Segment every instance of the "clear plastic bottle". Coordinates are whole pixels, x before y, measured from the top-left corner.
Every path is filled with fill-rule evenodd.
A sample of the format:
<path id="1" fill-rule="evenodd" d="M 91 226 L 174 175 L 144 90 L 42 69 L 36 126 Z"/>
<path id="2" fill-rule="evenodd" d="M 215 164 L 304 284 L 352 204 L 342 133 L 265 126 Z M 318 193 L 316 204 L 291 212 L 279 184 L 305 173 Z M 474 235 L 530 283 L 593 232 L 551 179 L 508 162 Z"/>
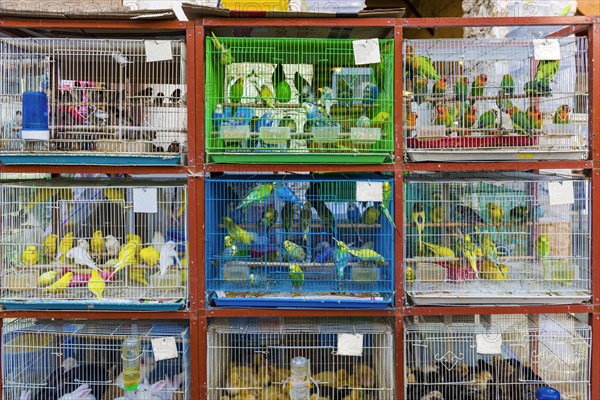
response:
<path id="1" fill-rule="evenodd" d="M 309 384 L 309 363 L 307 359 L 303 357 L 296 357 L 291 360 L 290 366 L 291 374 L 291 381 L 290 400 L 308 400 L 310 395 Z"/>
<path id="2" fill-rule="evenodd" d="M 141 363 L 140 340 L 136 337 L 128 337 L 123 342 L 122 354 L 123 366 L 123 383 L 125 391 L 131 393 L 137 389 L 140 383 Z"/>

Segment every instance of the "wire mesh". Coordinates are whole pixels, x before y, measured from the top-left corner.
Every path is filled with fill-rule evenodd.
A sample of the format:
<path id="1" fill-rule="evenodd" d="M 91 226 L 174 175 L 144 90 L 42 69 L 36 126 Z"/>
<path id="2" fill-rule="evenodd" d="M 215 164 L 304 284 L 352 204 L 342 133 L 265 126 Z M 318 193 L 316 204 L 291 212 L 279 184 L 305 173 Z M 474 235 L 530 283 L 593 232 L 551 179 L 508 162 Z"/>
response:
<path id="1" fill-rule="evenodd" d="M 180 400 L 189 399 L 190 372 L 189 361 L 189 327 L 177 322 L 56 320 L 15 319 L 5 320 L 2 336 L 2 356 L 3 400 L 84 400 L 156 399 Z M 126 374 L 124 359 L 130 355 L 124 351 L 125 340 L 137 339 L 139 347 L 136 356 L 135 374 Z M 131 382 L 132 387 L 138 384 L 136 391 L 125 392 L 124 387 Z M 169 354 L 165 354 L 165 342 L 169 343 Z"/>
<path id="2" fill-rule="evenodd" d="M 208 399 L 239 398 L 274 399 L 290 399 L 292 373 L 291 360 L 296 357 L 308 358 L 310 382 L 310 399 L 332 400 L 373 399 L 390 400 L 395 398 L 394 371 L 393 329 L 388 321 L 380 319 L 353 319 L 343 318 L 309 319 L 274 318 L 252 319 L 231 319 L 213 320 L 208 328 L 207 345 L 208 369 Z"/>
<path id="3" fill-rule="evenodd" d="M 477 399 L 481 400 L 496 399 L 522 400 L 535 398 L 590 399 L 590 351 L 591 345 L 590 326 L 583 322 L 587 316 L 580 316 L 581 320 L 572 315 L 544 315 L 515 315 L 420 317 L 406 320 L 404 336 L 406 395 L 406 400 L 439 399 Z M 543 391 L 547 397 L 539 396 Z"/>
<path id="4" fill-rule="evenodd" d="M 358 163 L 363 162 L 390 162 L 393 151 L 393 40 L 385 39 L 378 42 L 380 59 L 372 64 L 358 64 L 353 48 L 353 41 L 345 39 L 287 38 L 238 38 L 209 36 L 206 43 L 206 108 L 207 154 L 211 162 L 290 162 L 307 163 L 321 161 Z"/>
<path id="5" fill-rule="evenodd" d="M 407 217 L 405 223 L 405 282 L 412 301 L 439 304 L 471 302 L 496 304 L 507 303 L 570 303 L 587 301 L 590 297 L 590 180 L 572 175 L 547 175 L 520 173 L 492 173 L 488 174 L 411 174 L 405 181 L 405 210 Z"/>
<path id="6" fill-rule="evenodd" d="M 5 154 L 136 155 L 175 156 L 183 154 L 187 145 L 186 70 L 185 42 L 181 39 L 165 41 L 130 39 L 30 38 L 2 38 L 0 44 L 0 148 Z M 23 96 L 24 92 L 45 92 L 48 100 L 49 140 L 28 140 L 27 127 L 29 121 L 23 121 Z"/>
<path id="7" fill-rule="evenodd" d="M 232 175 L 206 180 L 206 223 L 205 238 L 207 288 L 217 305 L 237 297 L 240 305 L 260 306 L 260 301 L 270 302 L 269 306 L 284 306 L 289 301 L 302 301 L 329 307 L 378 305 L 384 307 L 391 302 L 393 289 L 393 193 L 391 179 L 378 176 L 296 175 L 246 176 Z"/>
<path id="8" fill-rule="evenodd" d="M 133 305 L 139 307 L 170 304 L 176 308 L 186 306 L 188 294 L 187 243 L 187 186 L 185 180 L 166 181 L 137 179 L 125 180 L 94 180 L 60 178 L 40 181 L 3 182 L 0 187 L 1 234 L 0 238 L 1 260 L 1 304 L 18 304 L 41 308 L 57 303 L 66 309 L 80 304 L 118 308 Z"/>
<path id="9" fill-rule="evenodd" d="M 405 67 L 404 91 L 404 138 L 406 155 L 413 161 L 461 161 L 516 160 L 526 153 L 528 158 L 541 159 L 588 159 L 588 40 L 582 36 L 551 39 L 510 38 L 506 39 L 464 39 L 408 40 L 404 41 Z"/>

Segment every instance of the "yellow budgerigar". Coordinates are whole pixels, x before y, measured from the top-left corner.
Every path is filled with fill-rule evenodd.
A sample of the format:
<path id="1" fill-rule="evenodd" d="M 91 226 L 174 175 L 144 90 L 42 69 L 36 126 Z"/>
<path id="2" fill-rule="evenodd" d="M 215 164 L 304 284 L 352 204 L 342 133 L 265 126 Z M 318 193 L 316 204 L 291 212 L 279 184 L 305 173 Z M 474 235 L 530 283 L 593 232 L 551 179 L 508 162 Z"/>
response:
<path id="1" fill-rule="evenodd" d="M 91 241 L 91 248 L 93 253 L 99 253 L 103 252 L 105 247 L 105 243 L 103 234 L 101 230 L 96 230 L 93 234 Z"/>
<path id="2" fill-rule="evenodd" d="M 48 235 L 47 235 L 43 242 L 43 250 L 44 254 L 49 255 L 53 255 L 56 253 L 58 245 L 58 235 L 54 234 L 50 234 Z"/>
<path id="3" fill-rule="evenodd" d="M 453 250 L 449 248 L 442 246 L 422 241 L 421 240 L 421 244 L 425 246 L 433 255 L 434 257 L 451 258 L 455 258 L 456 256 Z"/>
<path id="4" fill-rule="evenodd" d="M 39 260 L 39 256 L 37 248 L 34 246 L 29 246 L 23 251 L 22 256 L 22 262 L 26 265 L 31 266 L 37 264 L 38 260 Z"/>
<path id="5" fill-rule="evenodd" d="M 101 299 L 105 288 L 105 281 L 97 270 L 92 269 L 90 278 L 87 285 L 88 289 L 98 298 L 96 299 Z"/>
<path id="6" fill-rule="evenodd" d="M 187 193 L 187 191 L 184 191 L 182 200 L 180 206 L 178 207 L 177 214 L 177 218 L 180 218 L 183 214 L 186 209 L 188 196 Z"/>
<path id="7" fill-rule="evenodd" d="M 59 260 L 64 263 L 65 261 L 66 255 L 69 250 L 73 247 L 74 243 L 74 236 L 73 232 L 67 232 L 60 241 L 58 252 L 56 260 Z"/>
<path id="8" fill-rule="evenodd" d="M 488 203 L 486 207 L 487 207 L 487 210 L 489 218 L 492 222 L 497 223 L 501 222 L 503 219 L 504 215 L 504 211 L 498 204 L 494 203 Z"/>
<path id="9" fill-rule="evenodd" d="M 224 217 L 223 220 L 225 224 L 225 227 L 228 233 L 235 242 L 243 244 L 250 244 L 256 241 L 257 237 L 255 233 L 249 232 L 243 229 L 235 223 L 232 219 L 228 217 Z"/>
<path id="10" fill-rule="evenodd" d="M 45 289 L 47 292 L 54 293 L 61 291 L 68 287 L 70 282 L 71 282 L 73 276 L 73 272 L 69 271 L 69 272 L 65 273 L 62 277 L 53 283 Z"/>
<path id="11" fill-rule="evenodd" d="M 141 250 L 139 254 L 141 259 L 143 260 L 146 265 L 150 266 L 154 266 L 158 263 L 160 256 L 160 254 L 158 250 L 151 246 L 141 249 Z"/>
<path id="12" fill-rule="evenodd" d="M 46 201 L 58 193 L 58 189 L 54 188 L 39 188 L 35 190 L 35 196 L 29 201 L 26 206 L 25 211 L 29 211 L 35 206 Z"/>
<path id="13" fill-rule="evenodd" d="M 131 233 L 126 235 L 126 242 L 129 243 L 135 243 L 139 245 L 143 244 L 142 243 L 142 240 L 140 236 L 136 234 L 131 234 Z"/>
<path id="14" fill-rule="evenodd" d="M 118 262 L 114 266 L 114 270 L 111 277 L 119 271 L 124 268 L 138 262 L 138 245 L 135 243 L 128 243 L 122 247 L 119 254 L 119 258 Z"/>
<path id="15" fill-rule="evenodd" d="M 149 284 L 146 277 L 146 273 L 144 269 L 138 268 L 132 268 L 128 271 L 129 273 L 129 278 L 131 281 L 139 283 L 145 286 L 148 286 Z"/>
<path id="16" fill-rule="evenodd" d="M 385 262 L 385 258 L 374 250 L 366 248 L 357 249 L 353 249 L 349 248 L 348 250 L 350 254 L 362 261 L 382 263 Z"/>
<path id="17" fill-rule="evenodd" d="M 41 274 L 38 278 L 38 285 L 44 287 L 49 285 L 56 280 L 57 276 L 58 276 L 58 272 L 54 270 L 52 270 Z"/>
<path id="18" fill-rule="evenodd" d="M 103 192 L 104 192 L 105 197 L 113 203 L 121 206 L 124 207 L 126 206 L 125 197 L 125 193 L 123 189 L 113 188 L 108 187 L 110 188 L 105 188 Z"/>

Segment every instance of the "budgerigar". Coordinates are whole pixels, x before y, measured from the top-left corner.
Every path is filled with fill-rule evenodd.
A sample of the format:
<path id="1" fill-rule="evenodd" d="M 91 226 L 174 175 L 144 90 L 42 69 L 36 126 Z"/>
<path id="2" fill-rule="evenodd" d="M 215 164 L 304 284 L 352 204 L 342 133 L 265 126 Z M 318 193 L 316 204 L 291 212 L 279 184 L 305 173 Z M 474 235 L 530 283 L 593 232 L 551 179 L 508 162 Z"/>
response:
<path id="1" fill-rule="evenodd" d="M 265 84 L 261 84 L 260 89 L 257 85 L 257 90 L 259 93 L 260 98 L 262 102 L 262 104 L 270 108 L 274 108 L 274 96 L 273 92 L 269 87 L 269 86 Z"/>
<path id="2" fill-rule="evenodd" d="M 255 233 L 249 232 L 243 229 L 234 222 L 231 218 L 227 217 L 223 217 L 224 224 L 226 229 L 228 233 L 235 242 L 243 244 L 251 244 L 257 240 L 257 236 Z"/>
<path id="3" fill-rule="evenodd" d="M 271 206 L 269 206 L 263 211 L 259 225 L 263 230 L 269 231 L 275 224 L 278 218 L 278 213 L 276 209 Z"/>
<path id="4" fill-rule="evenodd" d="M 283 227 L 285 231 L 288 235 L 292 231 L 292 227 L 294 222 L 295 213 L 294 204 L 290 202 L 285 202 L 281 210 L 281 218 Z"/>
<path id="5" fill-rule="evenodd" d="M 230 235 L 226 235 L 224 238 L 224 245 L 223 256 L 227 259 L 231 258 L 235 256 L 237 252 L 237 247 L 234 242 Z"/>
<path id="6" fill-rule="evenodd" d="M 100 230 L 96 230 L 93 234 L 91 241 L 91 248 L 93 253 L 100 253 L 104 251 L 105 243 L 103 232 Z"/>
<path id="7" fill-rule="evenodd" d="M 47 235 L 43 242 L 43 253 L 46 255 L 54 255 L 56 252 L 58 244 L 58 235 L 54 234 L 51 234 Z"/>
<path id="8" fill-rule="evenodd" d="M 299 264 L 294 263 L 289 266 L 289 274 L 292 285 L 294 289 L 301 289 L 303 285 L 304 281 L 304 273 L 301 268 Z"/>
<path id="9" fill-rule="evenodd" d="M 353 202 L 347 204 L 347 210 L 346 214 L 349 221 L 354 224 L 359 223 L 361 219 L 361 213 L 357 205 Z"/>
<path id="10" fill-rule="evenodd" d="M 361 216 L 361 223 L 367 225 L 372 225 L 377 224 L 379 220 L 381 215 L 381 212 L 379 208 L 374 206 L 368 206 L 363 212 Z"/>
<path id="11" fill-rule="evenodd" d="M 235 209 L 240 209 L 248 206 L 254 204 L 258 204 L 264 202 L 270 198 L 273 187 L 273 183 L 268 183 L 264 184 L 261 184 L 252 189 Z"/>
<path id="12" fill-rule="evenodd" d="M 433 257 L 450 258 L 455 258 L 456 256 L 453 250 L 447 247 L 430 243 L 423 241 L 419 242 L 423 245 L 432 253 Z"/>
<path id="13" fill-rule="evenodd" d="M 475 273 L 478 274 L 478 270 L 476 260 L 477 262 L 477 257 L 475 249 L 467 233 L 463 236 L 465 237 L 460 239 L 458 245 L 458 249 L 467 260 L 469 264 Z"/>
<path id="14" fill-rule="evenodd" d="M 304 204 L 293 191 L 286 185 L 282 183 L 274 183 L 273 185 L 276 199 L 280 201 L 288 202 L 300 207 Z"/>
<path id="15" fill-rule="evenodd" d="M 299 262 L 303 262 L 306 258 L 306 254 L 303 248 L 290 240 L 283 241 L 283 246 L 285 250 L 286 256 L 292 261 Z"/>
<path id="16" fill-rule="evenodd" d="M 364 262 L 385 263 L 385 258 L 374 250 L 366 248 L 356 249 L 348 248 L 348 252 L 353 256 Z"/>
<path id="17" fill-rule="evenodd" d="M 114 265 L 114 269 L 110 277 L 111 277 L 124 268 L 137 263 L 138 259 L 139 245 L 135 243 L 128 243 L 123 246 L 119 252 L 119 257 L 118 262 Z"/>
<path id="18" fill-rule="evenodd" d="M 327 115 L 331 115 L 331 107 L 338 101 L 334 100 L 333 101 L 334 94 L 333 89 L 329 87 L 322 87 L 324 88 L 320 88 L 321 94 L 320 101 L 321 103 L 325 109 Z"/>
<path id="19" fill-rule="evenodd" d="M 230 102 L 235 104 L 240 103 L 244 94 L 244 79 L 243 77 L 239 77 L 229 89 L 229 98 Z"/>
<path id="20" fill-rule="evenodd" d="M 536 252 L 539 258 L 544 258 L 548 256 L 550 251 L 550 247 L 548 235 L 544 234 L 540 234 L 536 242 Z"/>
<path id="21" fill-rule="evenodd" d="M 300 216 L 301 226 L 303 234 L 303 239 L 304 243 L 308 243 L 308 234 L 310 230 L 311 223 L 312 217 L 312 205 L 308 200 L 302 208 L 300 212 Z"/>
<path id="22" fill-rule="evenodd" d="M 492 222 L 497 223 L 502 222 L 504 215 L 504 210 L 496 203 L 489 202 L 486 206 L 489 220 Z"/>
<path id="23" fill-rule="evenodd" d="M 313 89 L 306 79 L 297 71 L 296 71 L 294 75 L 293 82 L 295 86 L 299 96 L 299 104 L 306 102 L 314 101 L 314 94 Z"/>
<path id="24" fill-rule="evenodd" d="M 105 238 L 105 244 L 106 252 L 108 256 L 115 256 L 119 254 L 120 246 L 119 240 L 115 237 L 112 235 L 107 235 Z"/>
<path id="25" fill-rule="evenodd" d="M 342 280 L 344 277 L 345 270 L 350 260 L 349 249 L 343 241 L 339 241 L 334 239 L 336 244 L 335 249 L 333 254 L 334 264 L 334 268 L 336 272 L 336 276 L 338 280 Z"/>
<path id="26" fill-rule="evenodd" d="M 78 246 L 71 248 L 66 254 L 66 258 L 73 259 L 73 262 L 77 265 L 87 266 L 88 267 L 95 270 L 97 268 L 96 264 L 91 257 L 88 252 L 82 244 L 81 239 L 78 242 Z"/>
<path id="27" fill-rule="evenodd" d="M 57 257 L 56 257 L 55 261 L 59 261 L 59 260 L 64 263 L 66 254 L 73 246 L 74 244 L 74 234 L 71 232 L 67 232 L 60 241 Z"/>
<path id="28" fill-rule="evenodd" d="M 45 288 L 45 291 L 52 293 L 55 293 L 63 290 L 67 287 L 68 287 L 71 280 L 73 276 L 73 272 L 69 271 L 69 272 L 65 273 L 62 277 L 53 283 L 49 286 Z"/>
<path id="29" fill-rule="evenodd" d="M 216 51 L 216 52 L 220 53 L 219 57 L 221 65 L 227 65 L 231 64 L 235 61 L 231 50 L 224 46 L 218 39 L 212 31 L 211 39 Z"/>
<path id="30" fill-rule="evenodd" d="M 39 260 L 39 256 L 37 248 L 34 246 L 27 246 L 23 252 L 22 253 L 22 258 L 21 256 L 22 261 L 25 265 L 30 266 L 37 264 Z"/>
<path id="31" fill-rule="evenodd" d="M 95 295 L 97 299 L 102 299 L 103 294 L 105 287 L 105 282 L 104 280 L 98 271 L 94 269 L 91 273 L 91 276 L 89 280 L 87 286 L 90 291 Z"/>
<path id="32" fill-rule="evenodd" d="M 48 286 L 49 285 L 53 282 L 55 281 L 58 276 L 58 272 L 56 270 L 52 270 L 41 274 L 38 277 L 38 285 L 42 287 Z"/>
<path id="33" fill-rule="evenodd" d="M 152 246 L 147 246 L 149 247 L 142 248 L 140 251 L 139 255 L 141 259 L 146 265 L 151 266 L 155 266 L 158 262 L 160 257 L 160 253 L 156 248 Z"/>
<path id="34" fill-rule="evenodd" d="M 394 221 L 390 211 L 390 206 L 393 194 L 392 191 L 392 185 L 387 181 L 382 183 L 382 199 L 381 208 L 383 213 L 386 217 L 392 226 L 395 227 Z"/>
<path id="35" fill-rule="evenodd" d="M 167 241 L 163 246 L 160 253 L 159 264 L 159 268 L 162 276 L 167 272 L 168 268 L 174 265 L 180 267 L 181 263 L 176 250 L 176 244 L 172 241 Z"/>
<path id="36" fill-rule="evenodd" d="M 422 232 L 424 227 L 425 221 L 425 212 L 423 206 L 419 201 L 413 205 L 412 214 L 412 222 L 414 223 L 417 230 L 418 239 L 419 247 L 419 252 L 423 251 L 422 250 L 421 241 L 422 243 Z"/>
<path id="37" fill-rule="evenodd" d="M 438 193 L 433 196 L 434 201 L 436 202 L 432 207 L 430 211 L 430 218 L 431 222 L 436 223 L 441 223 L 443 220 L 445 215 L 445 211 L 443 207 L 442 206 L 442 195 Z"/>
<path id="38" fill-rule="evenodd" d="M 329 232 L 336 234 L 335 233 L 335 220 L 334 216 L 332 212 L 328 207 L 325 202 L 321 201 L 314 201 L 312 204 L 316 211 L 319 218 L 324 226 L 328 228 Z"/>

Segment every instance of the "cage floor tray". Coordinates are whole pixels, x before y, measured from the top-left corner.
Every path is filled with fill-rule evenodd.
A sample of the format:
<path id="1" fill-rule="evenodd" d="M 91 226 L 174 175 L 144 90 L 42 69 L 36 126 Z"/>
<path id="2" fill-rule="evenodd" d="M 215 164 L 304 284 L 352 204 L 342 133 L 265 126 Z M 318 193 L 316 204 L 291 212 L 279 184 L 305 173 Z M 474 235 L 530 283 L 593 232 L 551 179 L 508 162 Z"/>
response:
<path id="1" fill-rule="evenodd" d="M 288 152 L 286 153 L 275 153 L 271 154 L 265 153 L 212 153 L 208 154 L 209 162 L 216 163 L 226 163 L 257 164 L 261 163 L 270 164 L 292 163 L 301 164 L 377 164 L 388 163 L 392 161 L 390 153 L 363 153 L 341 154 L 306 152 Z"/>
<path id="2" fill-rule="evenodd" d="M 177 311 L 183 307 L 185 303 L 179 302 L 166 302 L 160 303 L 155 301 L 151 302 L 140 302 L 110 301 L 106 300 L 98 301 L 89 300 L 89 301 L 33 301 L 11 301 L 3 300 L 0 303 L 5 309 L 12 310 L 105 310 L 128 311 Z"/>
<path id="3" fill-rule="evenodd" d="M 440 149 L 414 149 L 408 148 L 406 151 L 411 161 L 418 162 L 453 162 L 476 161 L 516 161 L 539 160 L 585 160 L 588 156 L 588 152 L 583 150 L 574 150 L 570 151 L 562 150 L 558 151 L 549 150 L 508 148 L 504 149 L 465 150 L 449 149 L 444 150 Z"/>
<path id="4" fill-rule="evenodd" d="M 163 154 L 151 155 L 118 155 L 94 154 L 90 153 L 82 154 L 76 154 L 54 153 L 51 152 L 46 154 L 21 153 L 0 155 L 0 164 L 11 165 L 19 165 L 23 164 L 34 165 L 114 165 L 122 166 L 133 165 L 166 166 L 171 166 L 181 165 L 183 158 L 179 155 L 167 155 Z"/>
<path id="5" fill-rule="evenodd" d="M 378 309 L 385 308 L 391 305 L 392 299 L 384 299 L 379 293 L 364 293 L 353 295 L 336 295 L 328 293 L 320 294 L 295 295 L 288 293 L 260 293 L 250 292 L 246 293 L 234 292 L 216 292 L 213 297 L 214 304 L 218 307 L 249 308 L 261 307 L 282 308 L 293 308 L 297 307 L 308 308 L 338 308 L 361 309 Z"/>

